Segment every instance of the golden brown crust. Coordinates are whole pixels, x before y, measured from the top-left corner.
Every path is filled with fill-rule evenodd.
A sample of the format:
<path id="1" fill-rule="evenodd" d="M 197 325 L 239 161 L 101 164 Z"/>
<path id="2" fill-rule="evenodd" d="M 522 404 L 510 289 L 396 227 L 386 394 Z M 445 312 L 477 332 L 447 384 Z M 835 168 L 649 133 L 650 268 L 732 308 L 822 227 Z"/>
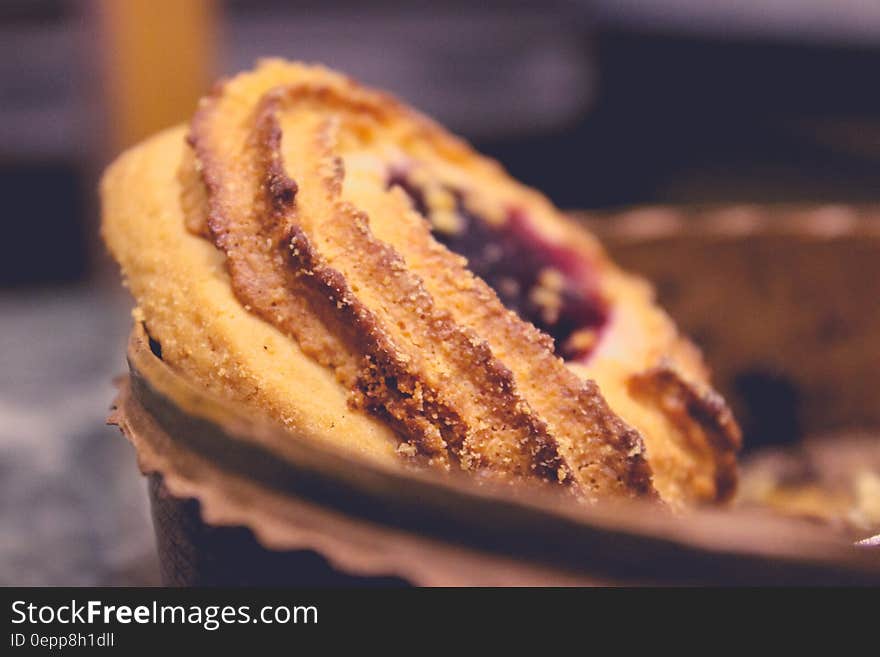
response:
<path id="1" fill-rule="evenodd" d="M 320 118 L 297 141 L 303 181 L 291 180 L 283 163 L 281 114 L 302 104 L 323 103 L 356 118 L 363 113 L 387 121 L 381 100 L 351 86 L 348 96 L 325 84 L 301 83 L 267 89 L 247 111 L 248 130 L 239 129 L 239 152 L 222 151 L 243 116 L 229 116 L 221 93 L 205 102 L 194 120 L 191 138 L 209 194 L 209 230 L 214 243 L 228 255 L 233 288 L 244 305 L 297 338 L 306 351 L 339 372 L 342 383 L 356 382 L 357 396 L 367 408 L 395 421 L 406 440 L 436 464 L 447 466 L 451 460 L 468 469 L 538 477 L 568 484 L 576 482 L 589 494 L 608 492 L 649 493 L 652 487 L 639 436 L 611 413 L 595 386 L 581 381 L 552 353 L 545 337 L 504 308 L 490 288 L 468 274 L 462 262 L 434 241 L 424 224 L 409 222 L 411 238 L 421 251 L 404 254 L 372 235 L 369 216 L 341 197 L 344 172 L 332 148 L 332 124 Z M 518 377 L 543 402 L 540 414 L 520 392 L 512 370 L 494 354 L 484 335 L 503 336 L 505 355 L 518 362 Z M 458 303 L 441 305 L 439 292 L 461 290 L 462 285 L 432 286 L 433 279 L 448 278 L 451 273 L 470 278 L 470 294 L 459 294 Z M 337 356 L 334 363 L 310 343 L 315 331 L 332 334 L 341 344 L 330 352 Z M 549 375 L 555 384 L 553 395 L 537 394 Z M 298 191 L 306 185 L 317 192 L 299 201 Z M 321 326 L 302 321 L 303 315 L 320 318 Z M 415 256 L 431 265 L 411 268 Z M 540 368 L 544 376 L 529 375 L 528 368 Z M 455 316 L 450 307 L 470 309 Z M 397 210 L 404 225 L 407 208 Z M 552 434 L 544 414 L 554 419 Z M 281 305 L 279 297 L 297 301 Z"/>
<path id="2" fill-rule="evenodd" d="M 326 238 L 346 249 L 354 265 L 344 273 L 330 266 L 313 245 L 294 202 L 297 186 L 284 172 L 280 152 L 281 130 L 275 115 L 285 97 L 276 92 L 265 97 L 258 108 L 253 133 L 246 138 L 247 147 L 253 150 L 253 158 L 237 166 L 212 149 L 210 132 L 212 119 L 225 131 L 227 118 L 208 103 L 194 121 L 192 138 L 209 191 L 210 212 L 208 223 L 215 244 L 228 254 L 233 285 L 239 298 L 274 323 L 293 333 L 309 353 L 316 328 L 302 320 L 314 315 L 332 318 L 317 331 L 338 336 L 341 345 L 334 352 L 352 354 L 336 365 L 343 381 L 354 377 L 367 406 L 399 421 L 409 439 L 438 464 L 448 464 L 447 448 L 470 469 L 506 469 L 523 475 L 532 470 L 556 478 L 561 464 L 540 420 L 531 415 L 514 393 L 510 372 L 493 357 L 484 342 L 467 333 L 434 307 L 433 301 L 394 250 L 371 237 L 366 219 L 353 208 L 330 203 L 325 214 L 310 220 L 322 223 Z M 422 340 L 442 350 L 457 386 L 444 385 L 420 353 L 412 348 L 415 338 L 407 334 L 419 329 Z M 351 288 L 383 285 L 386 278 L 392 281 L 389 292 L 398 296 L 398 304 L 369 306 Z M 224 203 L 224 187 L 254 199 L 252 211 L 238 216 L 230 203 Z M 293 88 L 286 96 L 326 94 L 326 88 Z M 490 400 L 467 407 L 466 398 L 478 399 L 490 390 L 502 390 Z M 479 424 L 481 416 L 497 422 L 493 437 Z M 265 294 L 266 290 L 287 284 L 288 295 Z M 276 297 L 298 300 L 296 309 L 279 305 Z M 333 192 L 333 182 L 318 174 L 315 181 Z M 501 447 L 500 454 L 480 453 L 493 442 Z M 234 264 L 242 261 L 256 268 L 238 272 Z M 266 236 L 275 248 L 268 251 L 259 243 Z M 422 318 L 405 330 L 400 327 L 414 318 Z M 464 408 L 470 415 L 466 420 L 456 408 Z M 301 308 L 306 299 L 311 300 L 310 311 Z M 335 232 L 326 230 L 335 223 L 339 226 Z M 250 182 L 244 176 L 258 172 Z M 222 178 L 239 176 L 224 184 Z"/>
<path id="3" fill-rule="evenodd" d="M 422 276 L 429 291 L 456 319 L 487 339 L 493 351 L 510 367 L 523 391 L 536 411 L 545 418 L 569 465 L 577 474 L 576 478 L 589 488 L 592 481 L 604 481 L 603 472 L 618 472 L 620 488 L 641 495 L 653 495 L 650 469 L 644 460 L 642 437 L 610 410 L 594 381 L 580 379 L 554 352 L 553 340 L 504 306 L 492 288 L 468 270 L 467 261 L 440 245 L 425 228 L 422 222 L 403 215 L 398 222 L 401 228 L 397 240 L 412 268 Z"/>
<path id="4" fill-rule="evenodd" d="M 675 370 L 668 366 L 662 365 L 630 377 L 630 390 L 634 396 L 650 400 L 678 427 L 681 435 L 690 442 L 693 450 L 706 455 L 706 459 L 715 468 L 716 501 L 728 501 L 736 491 L 737 473 L 735 454 L 741 445 L 741 432 L 729 408 L 720 395 L 711 389 L 686 380 Z"/>
<path id="5" fill-rule="evenodd" d="M 699 356 L 653 303 L 650 287 L 616 269 L 590 234 L 569 223 L 543 197 L 511 180 L 495 163 L 482 158 L 431 121 L 393 100 L 324 69 L 272 61 L 220 85 L 202 102 L 189 131 L 192 150 L 180 159 L 180 221 L 191 233 L 210 240 L 223 253 L 230 286 L 243 309 L 290 337 L 302 352 L 334 374 L 355 415 L 365 409 L 395 429 L 401 442 L 398 452 L 444 469 L 457 468 L 515 479 L 530 478 L 561 484 L 589 500 L 605 495 L 660 496 L 672 504 L 725 498 L 733 481 L 735 442 L 715 439 L 724 412 L 709 396 L 693 393 L 707 378 Z M 473 270 L 475 265 L 440 243 L 460 229 L 469 220 L 492 239 L 524 230 L 516 239 L 544 250 L 546 258 L 521 295 L 538 315 L 527 319 L 554 326 L 573 297 L 582 322 L 555 336 L 576 354 L 564 362 L 553 339 L 504 305 L 495 280 L 491 286 Z M 677 378 L 676 394 L 684 399 L 686 421 L 666 411 L 665 395 L 637 382 L 663 362 Z M 401 170 L 425 187 L 407 191 L 392 180 Z M 113 238 L 121 261 L 134 260 L 118 235 Z M 148 285 L 139 286 L 138 299 L 153 295 L 153 271 Z"/>

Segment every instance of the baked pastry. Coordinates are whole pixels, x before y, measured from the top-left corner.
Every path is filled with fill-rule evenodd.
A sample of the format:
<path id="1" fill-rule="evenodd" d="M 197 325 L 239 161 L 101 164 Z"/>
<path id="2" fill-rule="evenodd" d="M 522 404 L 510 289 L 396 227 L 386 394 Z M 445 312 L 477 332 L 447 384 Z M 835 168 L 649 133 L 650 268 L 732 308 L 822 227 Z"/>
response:
<path id="1" fill-rule="evenodd" d="M 103 235 L 138 303 L 135 315 L 160 347 L 163 360 L 212 395 L 234 400 L 284 425 L 295 439 L 316 440 L 375 459 L 409 462 L 513 482 L 540 480 L 591 501 L 604 496 L 658 497 L 673 505 L 727 499 L 734 490 L 739 430 L 723 400 L 711 388 L 699 354 L 654 303 L 650 285 L 617 269 L 591 235 L 564 217 L 546 198 L 511 179 L 499 166 L 400 102 L 323 68 L 271 60 L 221 84 L 201 102 L 190 126 L 167 130 L 123 155 L 109 168 L 102 182 Z"/>

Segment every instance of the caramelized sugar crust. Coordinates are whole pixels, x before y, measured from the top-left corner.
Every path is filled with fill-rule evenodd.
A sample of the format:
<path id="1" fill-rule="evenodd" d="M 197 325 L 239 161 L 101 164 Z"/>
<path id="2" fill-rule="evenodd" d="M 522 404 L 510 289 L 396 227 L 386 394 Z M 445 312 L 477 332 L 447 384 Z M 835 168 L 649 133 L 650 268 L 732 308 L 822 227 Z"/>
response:
<path id="1" fill-rule="evenodd" d="M 706 386 L 706 373 L 698 354 L 653 303 L 649 286 L 618 271 L 590 235 L 567 221 L 544 197 L 510 179 L 497 164 L 480 156 L 432 122 L 390 98 L 324 69 L 273 60 L 220 85 L 202 102 L 190 128 L 189 145 L 179 162 L 181 224 L 222 251 L 231 289 L 243 309 L 290 338 L 305 355 L 334 376 L 355 413 L 367 413 L 394 429 L 399 455 L 443 469 L 460 469 L 510 481 L 537 480 L 561 486 L 588 500 L 604 496 L 659 496 L 672 504 L 725 499 L 733 491 L 738 430 L 723 401 Z M 107 239 L 131 279 L 136 276 L 120 238 Z M 151 332 L 161 329 L 147 317 Z"/>

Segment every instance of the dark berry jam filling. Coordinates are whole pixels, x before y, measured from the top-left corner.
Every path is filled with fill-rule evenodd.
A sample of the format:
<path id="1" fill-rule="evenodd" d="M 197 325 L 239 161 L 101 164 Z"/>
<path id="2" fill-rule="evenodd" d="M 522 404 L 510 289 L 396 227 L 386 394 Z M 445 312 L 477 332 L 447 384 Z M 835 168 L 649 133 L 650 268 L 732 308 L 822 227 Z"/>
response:
<path id="1" fill-rule="evenodd" d="M 454 221 L 452 228 L 447 221 L 439 225 L 434 219 L 423 190 L 413 183 L 404 172 L 396 171 L 389 178 L 388 187 L 397 185 L 407 193 L 415 210 L 430 220 L 435 238 L 449 248 L 467 259 L 470 270 L 493 288 L 506 307 L 554 338 L 557 354 L 568 360 L 582 359 L 589 355 L 595 345 L 599 332 L 608 319 L 608 307 L 597 288 L 594 271 L 589 262 L 574 250 L 548 241 L 529 220 L 523 211 L 512 209 L 508 211 L 504 221 L 496 225 L 479 216 L 467 208 L 460 190 L 445 189 L 454 198 Z"/>

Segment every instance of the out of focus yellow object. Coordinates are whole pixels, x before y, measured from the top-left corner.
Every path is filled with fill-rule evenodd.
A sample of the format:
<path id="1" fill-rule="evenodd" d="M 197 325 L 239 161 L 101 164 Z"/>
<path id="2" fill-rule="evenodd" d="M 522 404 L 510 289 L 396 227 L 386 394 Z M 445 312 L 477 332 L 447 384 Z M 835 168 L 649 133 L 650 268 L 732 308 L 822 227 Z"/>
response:
<path id="1" fill-rule="evenodd" d="M 160 129 L 179 123 L 191 115 L 198 99 L 206 90 L 214 75 L 216 23 L 216 9 L 214 0 L 99 0 L 98 7 L 101 28 L 107 100 L 109 108 L 110 147 L 117 151 L 133 144 Z"/>

